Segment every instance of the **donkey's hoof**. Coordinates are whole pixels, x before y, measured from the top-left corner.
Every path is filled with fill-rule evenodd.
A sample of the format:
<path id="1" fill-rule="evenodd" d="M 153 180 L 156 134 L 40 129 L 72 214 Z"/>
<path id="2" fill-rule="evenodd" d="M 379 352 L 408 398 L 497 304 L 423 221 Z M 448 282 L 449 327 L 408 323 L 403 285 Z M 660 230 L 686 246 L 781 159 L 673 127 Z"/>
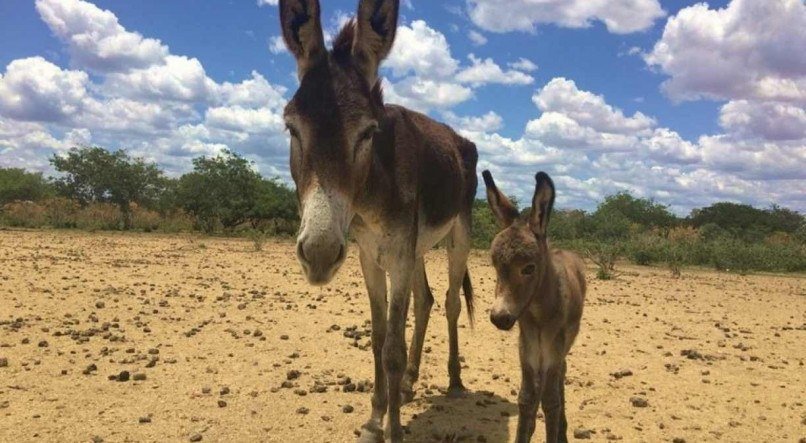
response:
<path id="1" fill-rule="evenodd" d="M 360 433 L 357 440 L 357 443 L 382 443 L 384 440 L 384 431 L 380 428 L 377 425 L 374 421 L 371 421 L 366 424 L 360 429 Z"/>
<path id="2" fill-rule="evenodd" d="M 468 390 L 461 384 L 457 384 L 449 387 L 447 393 L 447 397 L 452 398 L 465 398 L 468 394 Z"/>
<path id="3" fill-rule="evenodd" d="M 414 399 L 415 393 L 413 389 L 402 388 L 401 391 L 401 400 L 402 404 L 405 404 L 410 402 Z"/>

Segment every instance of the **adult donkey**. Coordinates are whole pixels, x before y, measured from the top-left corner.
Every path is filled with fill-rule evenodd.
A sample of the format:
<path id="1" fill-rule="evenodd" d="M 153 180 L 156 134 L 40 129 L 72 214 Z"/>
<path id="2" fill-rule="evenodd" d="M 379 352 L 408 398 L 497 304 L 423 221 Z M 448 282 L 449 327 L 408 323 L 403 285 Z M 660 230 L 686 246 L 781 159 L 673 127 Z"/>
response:
<path id="1" fill-rule="evenodd" d="M 363 426 L 361 440 L 375 441 L 383 434 L 383 419 L 387 412 L 386 438 L 401 441 L 400 403 L 411 397 L 418 374 L 423 341 L 433 300 L 426 278 L 423 255 L 439 241 L 446 239 L 449 262 L 449 285 L 446 302 L 449 336 L 449 374 L 451 394 L 463 391 L 458 352 L 457 323 L 461 308 L 459 291 L 462 286 L 472 320 L 472 289 L 466 265 L 470 247 L 471 210 L 477 187 L 476 171 L 477 151 L 474 144 L 426 116 L 398 106 L 384 105 L 378 74 L 379 63 L 390 53 L 396 32 L 399 0 L 360 0 L 356 19 L 347 24 L 336 38 L 331 52 L 325 48 L 318 0 L 280 0 L 279 5 L 283 37 L 289 50 L 296 57 L 300 86 L 285 108 L 285 120 L 291 137 L 290 167 L 301 209 L 301 225 L 297 243 L 297 255 L 308 281 L 316 286 L 329 283 L 345 259 L 346 235 L 350 229 L 359 247 L 359 258 L 370 299 L 372 323 L 372 345 L 375 363 L 375 386 L 370 420 Z M 414 293 L 415 329 L 407 364 L 405 342 L 405 328 L 410 292 Z M 391 298 L 387 301 L 386 273 L 391 282 Z"/>

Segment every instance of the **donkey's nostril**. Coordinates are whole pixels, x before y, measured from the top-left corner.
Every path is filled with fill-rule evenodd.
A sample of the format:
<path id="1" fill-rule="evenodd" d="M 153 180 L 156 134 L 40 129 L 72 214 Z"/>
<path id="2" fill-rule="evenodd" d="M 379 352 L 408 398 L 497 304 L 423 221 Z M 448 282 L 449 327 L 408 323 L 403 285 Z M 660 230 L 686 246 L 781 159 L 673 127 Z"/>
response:
<path id="1" fill-rule="evenodd" d="M 344 259 L 345 255 L 345 247 L 342 243 L 340 246 L 339 252 L 336 259 L 334 263 L 338 263 Z"/>
<path id="2" fill-rule="evenodd" d="M 297 243 L 297 255 L 302 262 L 308 263 L 308 261 L 305 255 L 304 251 L 303 242 L 302 243 L 301 241 Z"/>

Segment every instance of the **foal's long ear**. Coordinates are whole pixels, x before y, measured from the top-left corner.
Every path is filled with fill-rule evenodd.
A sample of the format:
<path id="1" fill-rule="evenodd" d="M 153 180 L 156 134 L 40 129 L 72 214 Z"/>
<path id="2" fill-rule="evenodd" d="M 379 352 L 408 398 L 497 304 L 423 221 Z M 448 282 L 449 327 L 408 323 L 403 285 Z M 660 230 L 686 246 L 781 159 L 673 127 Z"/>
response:
<path id="1" fill-rule="evenodd" d="M 509 227 L 517 218 L 519 214 L 516 208 L 504 194 L 499 191 L 489 170 L 484 170 L 482 174 L 486 189 L 487 197 L 489 205 L 499 224 L 502 229 Z"/>
<path id="2" fill-rule="evenodd" d="M 326 52 L 320 18 L 320 6 L 318 0 L 279 0 L 280 19 L 283 37 L 287 47 L 296 59 L 300 81 L 304 75 Z"/>
<path id="3" fill-rule="evenodd" d="M 357 65 L 368 81 L 369 85 L 373 86 L 377 80 L 379 64 L 391 51 L 395 37 L 397 26 L 399 6 L 399 0 L 360 0 L 356 18 L 356 34 L 353 42 L 352 53 Z"/>
<path id="4" fill-rule="evenodd" d="M 539 237 L 545 238 L 549 221 L 555 198 L 555 189 L 553 181 L 546 173 L 541 171 L 535 175 L 536 184 L 529 221 L 530 229 Z"/>

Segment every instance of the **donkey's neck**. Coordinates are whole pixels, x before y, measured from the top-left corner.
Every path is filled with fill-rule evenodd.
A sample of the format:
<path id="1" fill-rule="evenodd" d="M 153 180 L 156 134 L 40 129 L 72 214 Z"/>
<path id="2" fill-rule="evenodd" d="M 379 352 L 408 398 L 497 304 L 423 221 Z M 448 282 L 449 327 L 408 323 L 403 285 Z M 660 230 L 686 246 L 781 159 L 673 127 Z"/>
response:
<path id="1" fill-rule="evenodd" d="M 541 282 L 538 286 L 526 311 L 523 315 L 529 323 L 539 327 L 548 323 L 557 318 L 562 318 L 562 302 L 560 292 L 560 283 L 554 263 L 550 258 L 552 252 L 549 250 L 549 257 L 545 266 Z"/>

